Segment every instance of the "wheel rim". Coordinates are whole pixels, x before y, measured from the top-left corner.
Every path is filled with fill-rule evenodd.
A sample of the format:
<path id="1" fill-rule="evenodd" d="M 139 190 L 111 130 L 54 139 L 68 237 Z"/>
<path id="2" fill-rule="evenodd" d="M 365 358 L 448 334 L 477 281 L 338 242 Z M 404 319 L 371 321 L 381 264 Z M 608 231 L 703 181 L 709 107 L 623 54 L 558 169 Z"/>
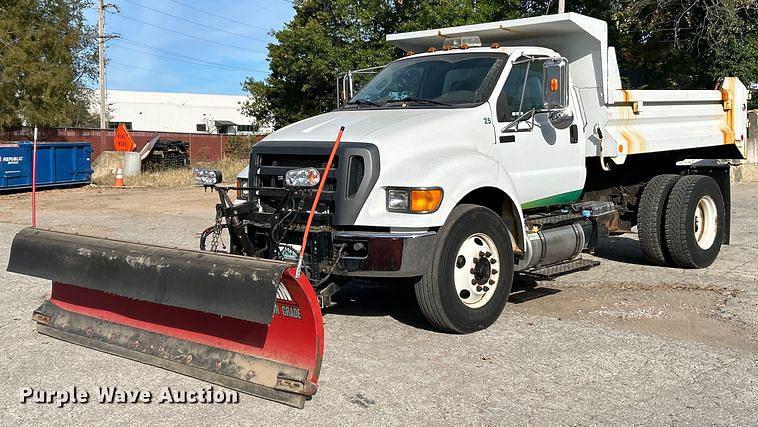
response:
<path id="1" fill-rule="evenodd" d="M 490 237 L 482 233 L 475 233 L 464 240 L 454 260 L 454 282 L 457 294 L 462 303 L 471 308 L 478 308 L 488 304 L 498 285 L 500 256 L 496 246 Z"/>
<path id="2" fill-rule="evenodd" d="M 717 224 L 718 218 L 717 208 L 714 200 L 709 196 L 703 196 L 698 202 L 694 214 L 693 231 L 695 239 L 699 247 L 703 249 L 709 249 L 713 244 L 717 234 L 718 228 Z"/>

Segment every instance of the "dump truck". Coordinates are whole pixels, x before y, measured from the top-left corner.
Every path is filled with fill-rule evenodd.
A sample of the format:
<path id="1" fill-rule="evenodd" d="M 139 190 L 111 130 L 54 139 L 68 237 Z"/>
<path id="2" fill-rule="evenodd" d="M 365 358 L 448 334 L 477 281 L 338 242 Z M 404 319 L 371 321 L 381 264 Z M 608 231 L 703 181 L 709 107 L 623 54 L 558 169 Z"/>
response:
<path id="1" fill-rule="evenodd" d="M 595 266 L 597 261 L 581 258 L 604 237 L 637 231 L 643 252 L 652 263 L 687 268 L 707 268 L 729 240 L 730 193 L 728 164 L 701 160 L 743 158 L 748 91 L 737 78 L 725 76 L 710 90 L 624 90 L 613 46 L 608 46 L 606 22 L 570 13 L 390 35 L 386 39 L 407 54 L 386 66 L 339 109 L 283 127 L 252 147 L 247 179 L 238 186 L 223 186 L 219 172 L 198 170 L 198 182 L 219 193 L 215 223 L 203 233 L 200 252 L 32 229 L 22 230 L 14 239 L 8 270 L 53 280 L 51 298 L 33 313 L 39 332 L 300 407 L 316 392 L 324 344 L 321 308 L 333 305 L 333 295 L 350 278 L 380 278 L 382 283 L 412 282 L 420 309 L 434 328 L 453 333 L 470 333 L 489 327 L 503 312 L 516 273 L 548 278 Z M 237 192 L 242 202 L 234 203 L 228 191 Z"/>

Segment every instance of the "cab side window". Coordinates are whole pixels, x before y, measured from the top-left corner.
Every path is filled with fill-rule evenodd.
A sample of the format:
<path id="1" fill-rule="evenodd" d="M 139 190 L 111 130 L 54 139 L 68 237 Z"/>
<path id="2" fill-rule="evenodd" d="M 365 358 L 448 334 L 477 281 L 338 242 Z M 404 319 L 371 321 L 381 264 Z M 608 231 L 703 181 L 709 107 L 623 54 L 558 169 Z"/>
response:
<path id="1" fill-rule="evenodd" d="M 544 59 L 530 61 L 525 58 L 520 58 L 512 67 L 497 101 L 497 113 L 499 122 L 506 122 L 514 120 L 523 114 L 533 109 L 539 110 L 544 108 L 543 91 L 543 71 Z"/>

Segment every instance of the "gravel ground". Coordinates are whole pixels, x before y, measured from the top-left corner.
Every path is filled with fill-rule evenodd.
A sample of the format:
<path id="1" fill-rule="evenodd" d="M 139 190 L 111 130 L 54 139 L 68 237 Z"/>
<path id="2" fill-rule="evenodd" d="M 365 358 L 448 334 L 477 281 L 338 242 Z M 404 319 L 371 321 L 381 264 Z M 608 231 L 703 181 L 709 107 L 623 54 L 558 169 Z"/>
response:
<path id="1" fill-rule="evenodd" d="M 758 220 L 753 211 L 758 202 L 758 184 L 735 184 L 731 246 L 724 247 L 715 265 L 701 271 L 647 266 L 634 236 L 603 241 L 596 254 L 601 266 L 545 283 L 519 278 L 505 313 L 490 329 L 463 337 L 429 331 L 407 287 L 354 284 L 345 289 L 337 306 L 325 315 L 326 351 L 318 394 L 301 411 L 240 394 L 238 404 L 68 404 L 61 408 L 51 404 L 19 403 L 21 387 L 55 391 L 75 388 L 95 394 L 98 386 L 159 393 L 165 386 L 177 390 L 200 390 L 208 384 L 163 370 L 52 339 L 35 333 L 30 313 L 50 294 L 48 282 L 5 272 L 12 236 L 28 223 L 29 194 L 0 195 L 0 295 L 5 307 L 0 313 L 0 361 L 4 380 L 0 384 L 0 407 L 8 424 L 123 424 L 141 422 L 156 424 L 277 424 L 307 422 L 321 424 L 683 424 L 756 425 L 758 419 L 758 246 L 755 242 Z M 215 194 L 192 188 L 153 190 L 111 190 L 84 188 L 46 191 L 39 194 L 39 225 L 48 228 L 194 249 L 200 230 L 212 221 Z"/>

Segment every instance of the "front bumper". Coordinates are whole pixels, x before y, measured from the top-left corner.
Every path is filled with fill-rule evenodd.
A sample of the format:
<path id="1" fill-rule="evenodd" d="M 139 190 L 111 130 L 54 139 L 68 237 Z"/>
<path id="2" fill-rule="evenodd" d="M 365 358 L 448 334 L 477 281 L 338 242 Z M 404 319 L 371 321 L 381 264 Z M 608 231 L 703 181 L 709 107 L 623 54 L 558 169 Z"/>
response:
<path id="1" fill-rule="evenodd" d="M 424 275 L 431 263 L 437 238 L 436 232 L 432 231 L 416 232 L 384 232 L 362 231 L 339 231 L 334 234 L 335 247 L 344 244 L 350 249 L 341 258 L 334 272 L 334 275 L 356 277 L 411 277 Z M 356 245 L 363 250 L 355 250 Z"/>

